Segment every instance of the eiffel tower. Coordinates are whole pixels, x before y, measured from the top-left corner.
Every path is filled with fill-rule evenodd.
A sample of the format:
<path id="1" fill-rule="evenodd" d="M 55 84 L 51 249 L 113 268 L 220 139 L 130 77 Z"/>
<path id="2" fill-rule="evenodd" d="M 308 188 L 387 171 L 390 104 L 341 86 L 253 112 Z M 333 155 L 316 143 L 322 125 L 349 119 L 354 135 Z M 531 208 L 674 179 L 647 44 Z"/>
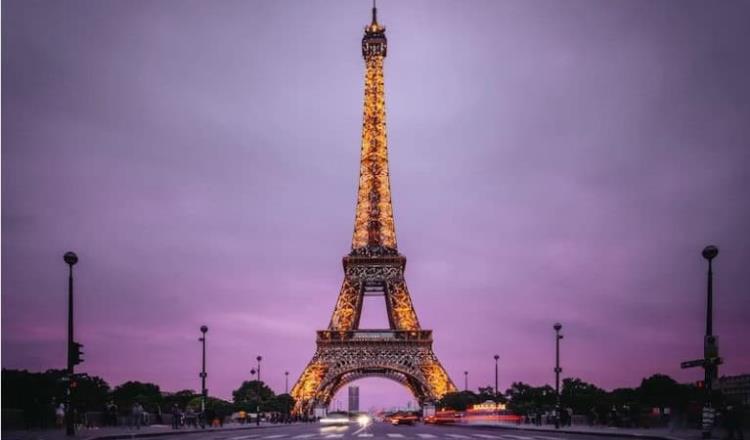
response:
<path id="1" fill-rule="evenodd" d="M 406 259 L 397 249 L 389 179 L 385 111 L 383 65 L 387 50 L 386 29 L 377 22 L 377 9 L 373 4 L 371 24 L 365 27 L 361 50 L 366 64 L 364 105 L 359 185 L 351 252 L 343 258 L 344 279 L 328 329 L 317 332 L 317 351 L 290 392 L 296 401 L 295 412 L 299 414 L 310 413 L 316 405 L 327 406 L 337 391 L 346 384 L 361 378 L 374 376 L 392 379 L 406 386 L 421 404 L 437 400 L 447 393 L 457 390 L 432 350 L 432 332 L 421 328 L 404 279 Z M 389 329 L 377 330 L 363 330 L 359 326 L 364 296 L 380 295 L 385 298 Z"/>

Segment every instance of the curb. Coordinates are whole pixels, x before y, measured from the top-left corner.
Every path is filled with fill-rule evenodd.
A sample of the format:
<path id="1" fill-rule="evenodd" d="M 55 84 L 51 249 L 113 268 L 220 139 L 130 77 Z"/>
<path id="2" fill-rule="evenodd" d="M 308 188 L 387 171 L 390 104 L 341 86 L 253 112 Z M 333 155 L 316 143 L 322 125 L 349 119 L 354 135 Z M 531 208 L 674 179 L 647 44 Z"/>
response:
<path id="1" fill-rule="evenodd" d="M 686 438 L 663 435 L 643 433 L 622 432 L 590 431 L 571 429 L 557 429 L 553 430 L 530 427 L 518 427 L 510 425 L 476 425 L 454 424 L 450 426 L 469 428 L 477 428 L 502 429 L 518 431 L 535 432 L 558 433 L 581 435 L 587 435 L 609 437 L 625 437 L 636 438 L 646 440 L 687 440 Z"/>
<path id="2" fill-rule="evenodd" d="M 278 428 L 288 426 L 284 424 L 280 424 L 276 425 L 223 428 L 217 429 L 213 428 L 186 430 L 173 430 L 154 432 L 144 432 L 140 433 L 136 432 L 129 433 L 113 434 L 96 435 L 88 437 L 81 437 L 80 440 L 118 440 L 140 438 L 159 437 L 191 434 L 231 432 L 237 431 L 263 429 L 274 428 Z"/>

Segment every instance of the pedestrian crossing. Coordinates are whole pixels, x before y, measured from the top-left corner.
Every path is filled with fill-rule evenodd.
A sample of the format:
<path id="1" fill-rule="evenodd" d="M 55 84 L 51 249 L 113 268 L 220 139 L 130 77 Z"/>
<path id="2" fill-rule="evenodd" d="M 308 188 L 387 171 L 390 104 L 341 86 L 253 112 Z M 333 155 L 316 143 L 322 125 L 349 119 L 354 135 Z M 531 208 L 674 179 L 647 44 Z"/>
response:
<path id="1" fill-rule="evenodd" d="M 360 431 L 328 433 L 324 432 L 320 432 L 296 434 L 269 434 L 265 435 L 259 434 L 241 435 L 221 438 L 216 440 L 312 440 L 335 439 L 370 438 L 379 438 L 401 440 L 564 440 L 559 437 L 536 435 L 529 435 L 474 433 L 461 434 L 452 432 L 440 433 L 429 433 L 408 431 L 403 433 L 399 433 L 389 432 L 375 435 L 371 432 L 364 432 Z"/>

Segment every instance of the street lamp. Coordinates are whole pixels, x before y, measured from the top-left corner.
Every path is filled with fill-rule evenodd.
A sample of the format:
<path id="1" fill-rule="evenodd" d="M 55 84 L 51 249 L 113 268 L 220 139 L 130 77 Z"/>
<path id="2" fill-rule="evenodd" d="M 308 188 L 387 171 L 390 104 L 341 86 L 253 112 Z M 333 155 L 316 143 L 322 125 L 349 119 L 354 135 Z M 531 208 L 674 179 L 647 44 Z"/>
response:
<path id="1" fill-rule="evenodd" d="M 260 411 L 260 389 L 259 382 L 256 382 L 256 425 L 259 425 Z M 254 376 L 256 373 L 256 369 L 254 368 L 250 370 L 251 376 Z"/>
<path id="2" fill-rule="evenodd" d="M 72 405 L 72 385 L 74 377 L 74 366 L 81 361 L 79 347 L 74 341 L 73 306 L 73 267 L 78 261 L 77 255 L 73 252 L 68 251 L 64 254 L 63 258 L 65 263 L 69 265 L 68 290 L 68 332 L 67 349 L 68 353 L 67 360 L 67 384 L 65 409 L 66 436 L 75 436 L 75 434 Z"/>
<path id="3" fill-rule="evenodd" d="M 261 391 L 261 366 L 262 356 L 258 355 L 256 358 L 257 364 L 257 381 L 258 393 L 257 410 L 257 414 L 256 425 L 260 425 L 260 413 Z"/>
<path id="4" fill-rule="evenodd" d="M 555 323 L 553 327 L 556 333 L 556 365 L 554 370 L 555 374 L 556 406 L 555 428 L 559 430 L 560 424 L 560 415 L 561 411 L 559 381 L 562 370 L 560 367 L 560 340 L 564 337 L 560 333 L 562 326 L 559 322 Z"/>
<path id="5" fill-rule="evenodd" d="M 499 355 L 495 354 L 494 356 L 495 364 L 495 398 L 497 399 L 499 393 L 498 386 L 498 365 Z"/>
<path id="6" fill-rule="evenodd" d="M 468 391 L 468 371 L 464 371 L 465 381 L 465 391 Z"/>
<path id="7" fill-rule="evenodd" d="M 712 420 L 713 405 L 712 398 L 712 388 L 714 379 L 718 376 L 718 366 L 719 362 L 717 337 L 713 335 L 713 281 L 712 260 L 719 254 L 719 250 L 716 246 L 710 245 L 703 248 L 702 255 L 708 262 L 707 287 L 706 328 L 704 342 L 704 380 L 706 393 L 704 410 L 703 437 L 708 438 L 711 434 L 712 423 L 705 422 Z M 709 413 L 708 417 L 705 413 Z"/>
<path id="8" fill-rule="evenodd" d="M 207 373 L 206 372 L 206 334 L 209 328 L 205 325 L 202 325 L 200 328 L 202 335 L 199 340 L 202 344 L 202 369 L 200 374 L 201 382 L 201 415 L 202 413 L 201 427 L 204 428 L 205 426 L 205 415 L 207 395 L 206 382 Z"/>
<path id="9" fill-rule="evenodd" d="M 288 381 L 289 371 L 285 371 L 285 394 L 288 394 Z"/>

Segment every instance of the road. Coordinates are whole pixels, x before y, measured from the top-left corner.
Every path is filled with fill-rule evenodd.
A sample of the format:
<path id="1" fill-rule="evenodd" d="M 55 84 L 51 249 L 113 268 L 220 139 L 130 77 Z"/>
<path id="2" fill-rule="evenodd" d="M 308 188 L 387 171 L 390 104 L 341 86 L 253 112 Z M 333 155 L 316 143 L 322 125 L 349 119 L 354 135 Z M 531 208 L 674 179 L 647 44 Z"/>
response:
<path id="1" fill-rule="evenodd" d="M 258 430 L 250 429 L 246 431 L 210 431 L 194 434 L 180 434 L 176 432 L 174 436 L 159 437 L 160 440 L 276 440 L 437 440 L 595 440 L 602 437 L 590 435 L 549 432 L 535 432 L 479 427 L 437 426 L 418 423 L 412 426 L 393 426 L 386 423 L 376 422 L 364 428 L 356 424 L 341 427 L 323 426 L 317 423 L 287 425 Z"/>

